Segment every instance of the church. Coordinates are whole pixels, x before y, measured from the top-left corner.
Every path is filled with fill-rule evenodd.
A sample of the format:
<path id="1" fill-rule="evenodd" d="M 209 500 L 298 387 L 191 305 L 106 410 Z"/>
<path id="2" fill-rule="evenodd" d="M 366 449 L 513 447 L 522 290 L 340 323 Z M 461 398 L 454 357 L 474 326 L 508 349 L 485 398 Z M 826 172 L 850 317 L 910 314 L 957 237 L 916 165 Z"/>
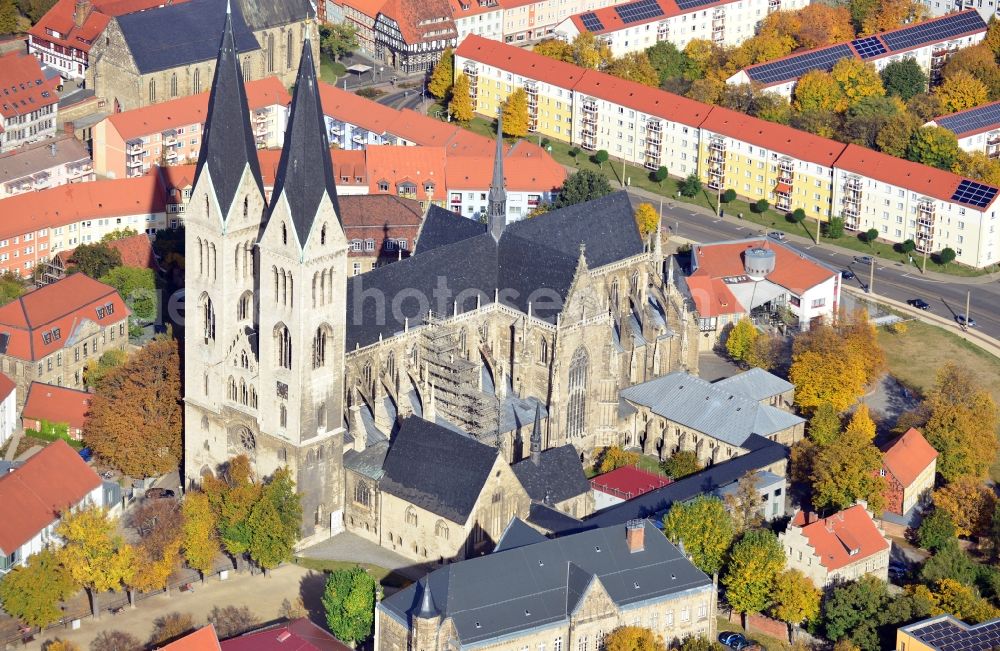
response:
<path id="1" fill-rule="evenodd" d="M 366 525 L 368 537 L 421 557 L 459 557 L 482 551 L 514 514 L 522 518 L 531 503 L 559 503 L 566 514 L 581 516 L 591 509 L 570 486 L 549 486 L 545 463 L 587 462 L 597 447 L 625 443 L 626 429 L 620 424 L 620 390 L 675 370 L 697 371 L 697 326 L 689 302 L 676 287 L 658 238 L 640 236 L 629 196 L 622 192 L 507 225 L 503 166 L 499 141 L 486 223 L 477 223 L 433 205 L 427 209 L 413 256 L 357 276 L 348 276 L 347 253 L 310 42 L 303 43 L 284 143 L 270 199 L 266 200 L 250 121 L 233 15 L 227 13 L 216 65 L 194 187 L 185 220 L 187 321 L 184 340 L 185 479 L 192 486 L 236 454 L 248 454 L 260 478 L 288 465 L 302 494 L 304 543 Z M 446 498 L 448 477 L 437 463 L 455 449 L 454 434 L 482 472 L 468 480 L 494 497 L 434 508 L 457 519 L 418 519 L 416 494 Z M 437 547 L 372 525 L 389 517 L 393 526 L 413 523 L 413 536 L 428 537 L 454 526 L 458 540 Z M 393 495 L 401 515 L 364 513 L 374 495 Z M 481 537 L 471 547 L 461 541 L 469 534 Z M 492 480 L 508 482 L 501 491 Z"/>

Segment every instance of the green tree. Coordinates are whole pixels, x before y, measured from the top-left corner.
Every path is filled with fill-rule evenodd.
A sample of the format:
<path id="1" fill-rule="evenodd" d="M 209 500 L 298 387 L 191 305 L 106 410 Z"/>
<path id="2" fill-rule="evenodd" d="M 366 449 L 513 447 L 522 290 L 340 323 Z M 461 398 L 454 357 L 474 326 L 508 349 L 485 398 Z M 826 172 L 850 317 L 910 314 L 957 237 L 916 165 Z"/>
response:
<path id="1" fill-rule="evenodd" d="M 922 127 L 914 133 L 906 152 L 906 157 L 910 160 L 949 171 L 955 165 L 961 153 L 955 134 L 951 131 L 942 127 L 933 126 Z"/>
<path id="2" fill-rule="evenodd" d="M 135 555 L 133 549 L 125 543 L 118 531 L 117 520 L 108 517 L 104 509 L 88 508 L 64 516 L 56 528 L 56 533 L 64 543 L 57 553 L 59 560 L 70 573 L 75 583 L 88 591 L 95 620 L 99 615 L 98 595 L 104 591 L 118 591 L 125 580 L 131 573 Z"/>
<path id="3" fill-rule="evenodd" d="M 122 261 L 120 252 L 116 249 L 112 248 L 105 243 L 82 244 L 73 251 L 70 261 L 70 271 L 83 273 L 97 280 L 102 277 L 115 267 L 121 266 Z"/>
<path id="4" fill-rule="evenodd" d="M 24 283 L 18 276 L 8 271 L 0 275 L 0 305 L 6 304 L 24 294 L 26 290 Z"/>
<path id="5" fill-rule="evenodd" d="M 702 183 L 697 174 L 693 173 L 678 183 L 678 188 L 681 194 L 686 197 L 695 197 L 702 189 Z"/>
<path id="6" fill-rule="evenodd" d="M 560 208 L 597 199 L 611 193 L 612 189 L 607 178 L 595 171 L 584 169 L 571 174 L 566 179 L 555 202 L 555 208 Z"/>
<path id="7" fill-rule="evenodd" d="M 907 101 L 915 95 L 926 91 L 928 86 L 928 77 L 914 58 L 906 58 L 901 60 L 889 63 L 881 72 L 881 77 L 887 95 L 900 97 L 903 101 Z"/>
<path id="8" fill-rule="evenodd" d="M 451 47 L 447 47 L 442 53 L 432 72 L 427 88 L 431 94 L 439 99 L 445 99 L 451 90 L 454 79 L 454 54 Z"/>
<path id="9" fill-rule="evenodd" d="M 694 452 L 681 450 L 677 452 L 659 464 L 661 470 L 671 478 L 675 480 L 698 472 L 702 467 L 698 460 L 697 456 Z"/>
<path id="10" fill-rule="evenodd" d="M 989 391 L 971 374 L 950 361 L 939 370 L 934 384 L 927 393 L 923 405 L 924 411 L 929 415 L 924 431 L 926 438 L 940 453 L 937 463 L 937 470 L 945 480 L 952 481 L 964 476 L 984 477 L 996 457 L 997 449 L 997 408 Z"/>
<path id="11" fill-rule="evenodd" d="M 977 565 L 959 545 L 957 539 L 951 538 L 942 544 L 932 556 L 924 563 L 919 573 L 919 578 L 929 585 L 941 580 L 950 579 L 966 585 L 973 585 L 977 577 Z"/>
<path id="12" fill-rule="evenodd" d="M 216 529 L 217 525 L 216 516 L 212 509 L 207 494 L 192 490 L 187 493 L 182 504 L 183 520 L 181 552 L 189 567 L 198 571 L 204 580 L 205 575 L 214 569 L 214 561 L 221 552 Z"/>
<path id="13" fill-rule="evenodd" d="M 750 320 L 744 317 L 731 328 L 728 333 L 725 344 L 727 352 L 730 358 L 738 362 L 745 362 L 751 352 L 760 333 Z"/>
<path id="14" fill-rule="evenodd" d="M 662 187 L 662 182 L 667 178 L 669 173 L 667 167 L 663 166 L 659 166 L 658 168 L 650 173 L 650 178 L 657 183 Z"/>
<path id="15" fill-rule="evenodd" d="M 950 263 L 955 260 L 956 256 L 956 252 L 951 247 L 946 247 L 939 252 L 936 257 L 939 264 L 945 265 Z"/>
<path id="16" fill-rule="evenodd" d="M 898 114 L 882 126 L 875 138 L 876 148 L 882 152 L 897 157 L 904 157 L 915 132 L 921 127 L 921 121 L 908 109 L 906 113 Z"/>
<path id="17" fill-rule="evenodd" d="M 669 41 L 660 41 L 646 51 L 649 62 L 658 74 L 661 82 L 671 79 L 683 77 L 691 63 L 685 54 L 677 49 L 675 45 Z"/>
<path id="18" fill-rule="evenodd" d="M 789 640 L 792 641 L 792 628 L 800 625 L 805 621 L 816 621 L 820 612 L 821 594 L 810 579 L 800 571 L 793 569 L 789 569 L 778 575 L 775 580 L 771 613 L 774 617 L 789 624 Z"/>
<path id="19" fill-rule="evenodd" d="M 950 541 L 955 540 L 956 534 L 955 526 L 950 516 L 942 509 L 936 508 L 923 518 L 917 531 L 917 540 L 920 547 L 932 551 L 936 551 L 942 548 Z"/>
<path id="20" fill-rule="evenodd" d="M 0 34 L 15 34 L 19 29 L 20 15 L 16 3 L 12 0 L 0 0 Z"/>
<path id="21" fill-rule="evenodd" d="M 684 551 L 690 556 L 693 563 L 706 574 L 713 575 L 721 570 L 725 555 L 731 544 L 734 536 L 733 523 L 723 504 L 717 497 L 700 496 L 686 503 L 675 502 L 664 518 L 664 534 L 675 544 L 683 543 Z"/>
<path id="22" fill-rule="evenodd" d="M 843 236 L 844 232 L 844 221 L 843 217 L 837 216 L 835 217 L 831 217 L 829 221 L 824 224 L 824 236 L 831 239 L 837 239 Z"/>
<path id="23" fill-rule="evenodd" d="M 150 269 L 126 266 L 119 266 L 109 270 L 99 281 L 114 287 L 132 311 L 134 316 L 143 321 L 150 321 L 156 317 L 157 309 L 157 299 L 154 272 Z"/>
<path id="24" fill-rule="evenodd" d="M 503 130 L 505 135 L 513 137 L 523 137 L 527 135 L 529 130 L 529 117 L 526 91 L 521 86 L 512 92 L 502 104 Z"/>
<path id="25" fill-rule="evenodd" d="M 827 638 L 839 640 L 846 637 L 864 650 L 878 651 L 879 647 L 877 628 L 890 599 L 885 582 L 871 575 L 865 575 L 857 581 L 836 586 L 823 604 L 823 621 Z"/>
<path id="26" fill-rule="evenodd" d="M 28 557 L 25 565 L 16 567 L 0 579 L 0 602 L 6 612 L 32 627 L 44 627 L 63 616 L 59 604 L 80 589 L 68 569 L 62 563 L 53 549 L 44 549 Z"/>
<path id="27" fill-rule="evenodd" d="M 900 249 L 903 253 L 908 254 L 912 253 L 916 248 L 916 244 L 913 239 L 908 239 L 903 241 L 900 245 Z"/>
<path id="28" fill-rule="evenodd" d="M 830 403 L 823 402 L 816 408 L 809 420 L 807 432 L 810 440 L 820 447 L 824 447 L 834 443 L 841 433 L 842 426 L 840 415 Z"/>
<path id="29" fill-rule="evenodd" d="M 474 109 L 470 93 L 470 83 L 468 77 L 464 74 L 460 73 L 456 79 L 448 107 L 450 114 L 458 121 L 464 123 L 470 121 L 474 116 Z"/>
<path id="30" fill-rule="evenodd" d="M 768 201 L 762 198 L 756 201 L 753 205 L 754 212 L 758 214 L 764 214 L 768 210 L 770 205 Z"/>
<path id="31" fill-rule="evenodd" d="M 346 22 L 341 23 L 320 23 L 320 47 L 325 54 L 336 61 L 357 49 L 359 44 L 355 27 Z"/>
<path id="32" fill-rule="evenodd" d="M 101 238 L 101 242 L 106 243 L 115 241 L 131 237 L 138 235 L 138 231 L 134 228 L 127 227 L 123 228 L 117 228 L 112 231 L 107 233 Z"/>
<path id="33" fill-rule="evenodd" d="M 596 163 L 602 168 L 604 163 L 606 163 L 609 159 L 609 155 L 607 151 L 602 149 L 594 153 L 591 159 Z"/>
<path id="34" fill-rule="evenodd" d="M 631 52 L 610 61 L 605 71 L 614 76 L 655 88 L 659 86 L 660 80 L 659 74 L 653 67 L 646 53 L 641 52 Z"/>
<path id="35" fill-rule="evenodd" d="M 127 355 L 124 350 L 116 349 L 109 349 L 103 353 L 97 361 L 88 362 L 85 368 L 84 375 L 84 381 L 87 386 L 95 390 L 110 370 L 118 367 L 125 363 L 127 359 Z"/>
<path id="36" fill-rule="evenodd" d="M 725 190 L 722 194 L 722 199 L 723 203 L 730 203 L 735 200 L 737 195 L 735 190 L 731 188 Z"/>
<path id="37" fill-rule="evenodd" d="M 762 612 L 770 606 L 773 601 L 775 579 L 785 566 L 785 554 L 775 534 L 769 530 L 751 529 L 734 545 L 730 554 L 726 572 L 722 579 L 727 600 L 734 610 L 744 615 Z"/>
<path id="38" fill-rule="evenodd" d="M 879 135 L 888 123 L 898 118 L 904 107 L 902 103 L 898 98 L 881 96 L 870 96 L 862 99 L 849 108 L 845 116 L 843 127 L 843 136 L 850 142 L 864 146 L 873 148 L 877 147 Z"/>
<path id="39" fill-rule="evenodd" d="M 232 556 L 238 568 L 245 554 L 249 549 L 252 537 L 248 521 L 252 509 L 260 497 L 261 486 L 255 482 L 249 459 L 243 454 L 232 459 L 220 469 L 221 477 L 207 476 L 203 478 L 203 489 L 207 495 L 216 518 L 220 540 L 226 552 Z"/>
<path id="40" fill-rule="evenodd" d="M 365 641 L 371 635 L 374 616 L 376 582 L 363 568 L 356 566 L 352 568 L 336 570 L 328 575 L 322 599 L 322 603 L 326 614 L 326 621 L 332 633 L 340 640 L 350 643 Z M 428 589 L 425 581 L 422 589 Z"/>
<path id="41" fill-rule="evenodd" d="M 259 566 L 265 569 L 272 569 L 282 562 L 291 558 L 302 523 L 302 511 L 300 497 L 294 490 L 294 482 L 288 467 L 283 467 L 278 469 L 265 484 L 260 498 L 251 510 L 248 520 L 250 535 L 249 556 Z"/>
<path id="42" fill-rule="evenodd" d="M 870 228 L 865 233 L 865 241 L 871 245 L 873 245 L 878 238 L 880 232 L 875 228 Z"/>

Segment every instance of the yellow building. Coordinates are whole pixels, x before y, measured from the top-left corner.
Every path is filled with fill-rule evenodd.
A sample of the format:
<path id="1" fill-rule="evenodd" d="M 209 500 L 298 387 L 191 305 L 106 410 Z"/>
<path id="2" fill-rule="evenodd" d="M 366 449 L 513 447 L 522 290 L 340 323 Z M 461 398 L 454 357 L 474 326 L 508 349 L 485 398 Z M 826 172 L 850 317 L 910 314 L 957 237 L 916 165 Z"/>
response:
<path id="1" fill-rule="evenodd" d="M 942 651 L 946 648 L 950 651 L 972 651 L 995 648 L 1000 644 L 1000 618 L 975 625 L 970 625 L 950 615 L 940 615 L 898 628 L 895 651 Z"/>

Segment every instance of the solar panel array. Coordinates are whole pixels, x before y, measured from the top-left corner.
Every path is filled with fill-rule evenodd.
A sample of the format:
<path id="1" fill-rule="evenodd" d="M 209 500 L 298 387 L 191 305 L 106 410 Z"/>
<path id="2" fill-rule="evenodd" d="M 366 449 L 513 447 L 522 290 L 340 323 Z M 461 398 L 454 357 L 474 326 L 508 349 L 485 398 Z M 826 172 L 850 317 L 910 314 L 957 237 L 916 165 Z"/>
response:
<path id="1" fill-rule="evenodd" d="M 664 13 L 657 0 L 640 0 L 615 7 L 616 12 L 624 24 L 629 24 L 662 16 Z"/>
<path id="2" fill-rule="evenodd" d="M 965 629 L 948 620 L 944 620 L 927 625 L 910 633 L 932 648 L 961 651 L 971 649 L 991 649 L 1000 643 L 1000 620 Z"/>
<path id="3" fill-rule="evenodd" d="M 783 59 L 750 67 L 746 69 L 747 74 L 754 80 L 766 84 L 771 84 L 795 79 L 812 70 L 819 70 L 830 71 L 836 62 L 843 58 L 853 58 L 853 52 L 847 44 L 839 44 L 798 55 L 794 55 Z"/>
<path id="4" fill-rule="evenodd" d="M 958 134 L 987 130 L 1000 127 L 1000 102 L 979 107 L 957 114 L 934 120 L 938 125 Z"/>
<path id="5" fill-rule="evenodd" d="M 881 34 L 882 39 L 891 51 L 896 51 L 908 49 L 935 42 L 946 40 L 962 34 L 980 29 L 985 30 L 987 26 L 976 10 L 951 15 L 944 18 L 927 22 Z"/>
<path id="6" fill-rule="evenodd" d="M 886 48 L 876 36 L 858 39 L 851 42 L 861 59 L 865 60 L 886 53 Z"/>
<path id="7" fill-rule="evenodd" d="M 701 6 L 705 5 L 710 4 L 717 0 L 677 0 L 676 3 L 679 8 L 683 11 L 685 11 Z"/>
<path id="8" fill-rule="evenodd" d="M 598 17 L 595 12 L 589 12 L 581 15 L 580 19 L 585 29 L 591 32 L 597 32 L 605 30 L 602 22 Z"/>
<path id="9" fill-rule="evenodd" d="M 979 208 L 985 208 L 996 196 L 998 192 L 998 188 L 968 180 L 962 180 L 952 197 L 952 200 Z"/>

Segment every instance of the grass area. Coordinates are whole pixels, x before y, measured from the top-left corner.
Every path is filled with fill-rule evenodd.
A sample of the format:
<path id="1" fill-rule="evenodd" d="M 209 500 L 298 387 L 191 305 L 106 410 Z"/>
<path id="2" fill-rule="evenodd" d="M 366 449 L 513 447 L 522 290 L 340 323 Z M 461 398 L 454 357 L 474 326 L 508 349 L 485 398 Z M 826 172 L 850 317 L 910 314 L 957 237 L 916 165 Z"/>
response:
<path id="1" fill-rule="evenodd" d="M 404 587 L 412 583 L 408 579 L 392 571 L 382 567 L 370 564 L 308 558 L 296 556 L 294 560 L 295 564 L 310 570 L 321 572 L 331 572 L 342 569 L 348 569 L 357 566 L 361 566 L 383 586 Z"/>
<path id="2" fill-rule="evenodd" d="M 640 455 L 638 465 L 639 468 L 646 471 L 659 474 L 663 474 L 663 472 L 660 468 L 659 464 L 660 464 L 658 457 L 650 455 Z M 585 475 L 588 479 L 596 476 L 601 473 L 596 470 L 595 466 L 588 466 L 584 468 Z"/>
<path id="3" fill-rule="evenodd" d="M 738 623 L 731 623 L 725 617 L 717 616 L 717 623 L 718 633 L 725 631 L 734 631 L 744 634 L 747 638 L 758 642 L 762 647 L 768 651 L 787 650 L 791 648 L 786 640 L 776 638 L 756 631 L 746 633 Z"/>
<path id="4" fill-rule="evenodd" d="M 320 70 L 321 80 L 327 83 L 336 84 L 338 78 L 346 74 L 346 67 L 339 62 L 335 61 L 325 53 L 321 53 L 321 61 Z"/>
<path id="5" fill-rule="evenodd" d="M 981 348 L 942 328 L 918 321 L 908 321 L 906 333 L 893 334 L 883 329 L 879 329 L 879 342 L 886 353 L 890 373 L 910 388 L 922 392 L 933 384 L 937 370 L 946 363 L 950 361 L 977 377 L 982 384 L 987 387 L 996 402 L 1000 405 L 1000 359 Z M 1000 481 L 1000 458 L 991 467 L 990 475 L 996 481 Z"/>

